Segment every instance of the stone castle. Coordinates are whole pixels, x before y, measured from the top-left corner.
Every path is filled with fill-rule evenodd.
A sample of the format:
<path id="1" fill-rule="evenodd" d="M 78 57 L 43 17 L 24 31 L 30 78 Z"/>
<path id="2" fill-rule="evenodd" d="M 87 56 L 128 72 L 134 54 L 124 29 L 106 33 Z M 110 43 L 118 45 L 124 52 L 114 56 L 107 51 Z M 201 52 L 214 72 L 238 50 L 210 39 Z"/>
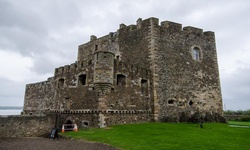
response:
<path id="1" fill-rule="evenodd" d="M 199 113 L 203 115 L 207 121 L 219 121 L 222 114 L 222 100 L 218 67 L 214 32 L 209 31 L 205 32 L 201 29 L 189 26 L 182 28 L 182 24 L 166 21 L 159 23 L 159 19 L 155 18 L 150 18 L 145 20 L 138 19 L 135 25 L 129 25 L 121 24 L 119 28 L 116 32 L 111 32 L 107 35 L 99 38 L 93 35 L 90 37 L 90 41 L 78 47 L 78 56 L 76 62 L 55 69 L 54 76 L 45 81 L 26 85 L 25 97 L 23 115 L 56 115 L 56 121 L 55 122 L 58 127 L 67 122 L 75 123 L 80 127 L 103 127 L 118 124 L 157 121 L 167 121 L 182 122 L 187 121 L 192 118 L 195 114 Z"/>

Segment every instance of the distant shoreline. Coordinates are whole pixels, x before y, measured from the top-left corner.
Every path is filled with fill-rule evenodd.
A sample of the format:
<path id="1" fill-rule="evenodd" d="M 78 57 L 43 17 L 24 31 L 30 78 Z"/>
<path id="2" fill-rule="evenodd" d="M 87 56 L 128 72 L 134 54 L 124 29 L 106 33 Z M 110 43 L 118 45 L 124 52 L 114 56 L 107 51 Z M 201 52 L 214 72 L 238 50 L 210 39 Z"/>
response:
<path id="1" fill-rule="evenodd" d="M 23 106 L 0 106 L 0 110 L 23 110 Z"/>

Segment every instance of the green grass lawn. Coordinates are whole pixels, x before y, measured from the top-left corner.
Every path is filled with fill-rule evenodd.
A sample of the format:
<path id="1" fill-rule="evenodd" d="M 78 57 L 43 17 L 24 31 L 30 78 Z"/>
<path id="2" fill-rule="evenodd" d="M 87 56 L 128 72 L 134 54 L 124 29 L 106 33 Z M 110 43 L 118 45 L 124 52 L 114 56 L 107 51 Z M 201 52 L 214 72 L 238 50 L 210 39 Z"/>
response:
<path id="1" fill-rule="evenodd" d="M 246 126 L 250 126 L 250 122 L 246 122 L 234 121 L 228 121 L 229 124 L 232 125 Z"/>
<path id="2" fill-rule="evenodd" d="M 143 124 L 138 124 L 118 125 L 105 129 L 91 129 L 81 130 L 77 132 L 72 132 L 60 133 L 64 136 L 69 136 L 75 138 L 81 138 L 90 141 L 95 141 L 109 144 L 116 147 L 126 150 L 181 150 L 202 150 L 200 149 L 209 150 L 233 150 L 237 149 L 242 150 L 250 150 L 250 128 L 238 128 L 230 127 L 226 124 L 212 123 L 205 123 L 204 128 L 200 128 L 195 124 L 191 124 L 181 123 L 177 124 L 171 123 L 145 123 Z"/>

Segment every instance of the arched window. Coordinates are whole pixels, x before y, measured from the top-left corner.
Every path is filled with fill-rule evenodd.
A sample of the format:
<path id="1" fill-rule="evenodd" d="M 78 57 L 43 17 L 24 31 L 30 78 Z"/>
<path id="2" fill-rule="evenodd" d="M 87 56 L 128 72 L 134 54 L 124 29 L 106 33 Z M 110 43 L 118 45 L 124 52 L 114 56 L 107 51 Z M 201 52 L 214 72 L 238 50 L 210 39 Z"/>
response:
<path id="1" fill-rule="evenodd" d="M 195 47 L 194 49 L 193 47 L 192 53 L 193 59 L 196 60 L 200 60 L 200 52 L 199 48 Z"/>

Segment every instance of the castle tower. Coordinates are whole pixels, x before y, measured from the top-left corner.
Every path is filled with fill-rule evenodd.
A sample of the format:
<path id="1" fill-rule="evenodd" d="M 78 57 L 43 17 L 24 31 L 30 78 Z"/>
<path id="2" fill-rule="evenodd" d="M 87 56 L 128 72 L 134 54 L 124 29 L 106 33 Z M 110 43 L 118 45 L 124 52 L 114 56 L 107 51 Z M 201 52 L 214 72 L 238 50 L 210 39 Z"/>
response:
<path id="1" fill-rule="evenodd" d="M 98 45 L 95 45 L 94 62 L 94 84 L 96 91 L 103 93 L 107 92 L 107 90 L 111 90 L 109 89 L 113 86 L 114 68 L 114 53 L 109 50 L 99 50 Z"/>

